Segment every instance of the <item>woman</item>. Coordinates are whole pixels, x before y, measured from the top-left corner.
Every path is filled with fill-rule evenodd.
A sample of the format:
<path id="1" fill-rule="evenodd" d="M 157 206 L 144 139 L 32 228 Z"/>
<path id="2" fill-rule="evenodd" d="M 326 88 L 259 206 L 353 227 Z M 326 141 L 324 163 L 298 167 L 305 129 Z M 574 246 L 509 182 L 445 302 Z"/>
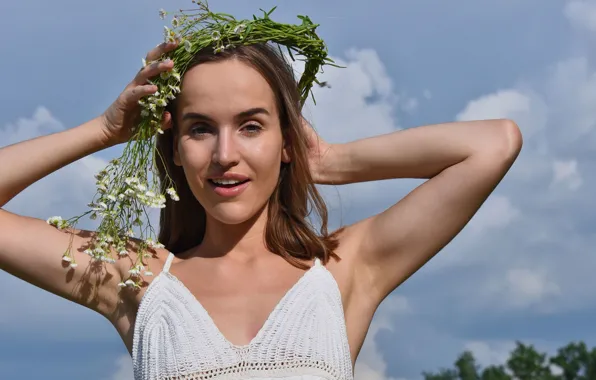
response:
<path id="1" fill-rule="evenodd" d="M 0 211 L 0 268 L 26 281 L 103 314 L 116 328 L 132 355 L 136 379 L 238 379 L 242 378 L 351 379 L 354 364 L 374 313 L 381 301 L 447 244 L 465 226 L 507 172 L 521 150 L 522 140 L 518 127 L 510 120 L 461 122 L 419 127 L 344 144 L 329 144 L 321 140 L 301 119 L 298 94 L 291 70 L 273 49 L 263 45 L 241 46 L 216 55 L 209 51 L 200 51 L 182 79 L 182 92 L 165 115 L 158 147 L 163 161 L 160 176 L 166 170 L 175 181 L 181 200 L 162 209 L 160 239 L 166 249 L 156 249 L 146 265 L 156 269 L 154 277 L 143 276 L 148 286 L 136 293 L 124 288 L 119 294 L 117 285 L 127 278 L 130 261 L 122 259 L 97 271 L 83 252 L 94 233 L 80 230 L 74 236 L 73 247 L 79 269 L 65 271 L 59 260 L 71 237 L 39 220 Z M 130 139 L 138 100 L 157 91 L 147 80 L 173 68 L 172 62 L 161 62 L 145 66 L 103 115 L 75 128 L 0 149 L 0 162 L 12 162 L 0 168 L 0 206 L 34 182 L 79 158 Z M 387 210 L 329 234 L 326 230 L 326 210 L 313 184 L 343 184 L 394 178 L 427 178 L 426 182 Z M 309 199 L 321 216 L 323 229 L 317 233 L 307 220 Z M 155 47 L 146 58 L 150 62 L 176 47 L 174 42 Z"/>

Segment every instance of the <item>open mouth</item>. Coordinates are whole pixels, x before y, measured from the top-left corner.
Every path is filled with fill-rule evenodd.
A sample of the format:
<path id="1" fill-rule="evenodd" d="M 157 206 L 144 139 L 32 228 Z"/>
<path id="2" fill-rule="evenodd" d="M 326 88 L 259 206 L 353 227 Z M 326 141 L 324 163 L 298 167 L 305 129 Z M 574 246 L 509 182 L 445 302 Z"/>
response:
<path id="1" fill-rule="evenodd" d="M 238 196 L 244 192 L 249 185 L 250 181 L 249 179 L 209 179 L 208 181 L 212 188 L 215 193 L 220 196 L 226 198 L 233 198 Z"/>
<path id="2" fill-rule="evenodd" d="M 246 183 L 250 181 L 247 179 L 242 181 L 232 180 L 214 180 L 210 179 L 208 180 L 213 186 L 222 188 L 231 189 L 237 187 Z"/>

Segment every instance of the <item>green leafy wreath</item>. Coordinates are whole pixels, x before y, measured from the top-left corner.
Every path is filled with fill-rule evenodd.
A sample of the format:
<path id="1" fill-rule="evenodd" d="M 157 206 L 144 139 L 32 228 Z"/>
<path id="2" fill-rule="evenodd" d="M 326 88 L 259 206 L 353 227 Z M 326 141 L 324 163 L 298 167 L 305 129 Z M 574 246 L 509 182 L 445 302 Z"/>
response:
<path id="1" fill-rule="evenodd" d="M 150 80 L 159 89 L 155 94 L 139 101 L 141 108 L 141 119 L 133 131 L 133 136 L 125 147 L 120 158 L 113 160 L 96 175 L 97 192 L 89 206 L 91 210 L 65 221 L 59 216 L 50 217 L 46 222 L 60 229 L 74 228 L 79 220 L 88 214 L 91 220 L 101 218 L 100 225 L 88 248 L 84 252 L 99 262 L 115 263 L 112 251 L 118 252 L 118 256 L 127 256 L 129 239 L 134 236 L 133 227 L 143 227 L 141 216 L 146 215 L 150 235 L 156 236 L 145 208 L 165 208 L 166 195 L 161 193 L 160 188 L 167 188 L 166 193 L 174 201 L 179 200 L 173 181 L 167 176 L 167 184 L 159 184 L 156 173 L 157 134 L 163 133 L 160 127 L 164 109 L 180 92 L 181 77 L 195 54 L 206 47 L 213 46 L 215 54 L 238 45 L 273 43 L 280 47 L 285 46 L 291 59 L 305 61 L 304 71 L 298 83 L 302 106 L 312 92 L 313 84 L 325 85 L 317 80 L 317 75 L 325 64 L 338 67 L 328 55 L 326 45 L 315 32 L 318 25 L 313 23 L 308 16 L 299 15 L 300 24 L 294 25 L 275 22 L 269 17 L 276 8 L 264 13 L 262 17 L 253 16 L 253 20 L 237 20 L 229 14 L 211 12 L 206 1 L 192 0 L 197 9 L 181 10 L 172 16 L 171 27 L 164 26 L 164 42 L 179 42 L 178 47 L 158 60 L 172 59 L 174 63 L 174 69 Z M 163 248 L 163 244 L 147 236 L 147 226 L 140 230 L 137 258 L 129 271 L 129 278 L 118 285 L 122 287 L 140 288 L 142 284 L 141 274 L 152 276 L 150 268 L 144 266 L 142 259 L 150 256 L 146 248 Z M 77 262 L 71 253 L 72 237 L 69 246 L 61 258 L 69 263 L 71 268 L 76 268 Z M 160 9 L 160 17 L 164 20 L 169 13 Z M 150 185 L 148 173 L 153 173 Z M 151 64 L 143 59 L 143 66 Z"/>

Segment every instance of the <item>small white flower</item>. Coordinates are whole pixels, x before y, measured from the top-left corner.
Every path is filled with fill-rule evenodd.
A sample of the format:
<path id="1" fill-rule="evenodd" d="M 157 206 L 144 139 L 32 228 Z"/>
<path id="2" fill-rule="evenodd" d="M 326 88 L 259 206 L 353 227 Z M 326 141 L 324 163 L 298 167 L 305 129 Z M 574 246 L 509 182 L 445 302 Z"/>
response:
<path id="1" fill-rule="evenodd" d="M 68 256 L 64 255 L 62 258 L 63 261 L 67 262 L 71 262 L 72 260 L 72 258 Z"/>
<path id="2" fill-rule="evenodd" d="M 165 99 L 159 99 L 156 101 L 156 105 L 160 107 L 165 107 L 167 105 L 167 101 L 166 103 Z"/>
<path id="3" fill-rule="evenodd" d="M 166 18 L 167 13 L 164 9 L 160 9 L 159 12 L 159 16 L 162 20 Z"/>
<path id="4" fill-rule="evenodd" d="M 108 199 L 112 201 L 116 201 L 117 199 L 113 194 L 109 194 L 107 197 Z"/>
<path id="5" fill-rule="evenodd" d="M 221 37 L 221 35 L 219 31 L 214 31 L 212 34 L 212 38 L 214 41 L 218 41 Z"/>
<path id="6" fill-rule="evenodd" d="M 127 183 L 129 185 L 134 184 L 139 182 L 138 178 L 134 177 L 128 177 L 125 179 L 125 183 Z"/>
<path id="7" fill-rule="evenodd" d="M 125 285 L 130 286 L 134 286 L 135 284 L 136 283 L 132 280 L 130 279 L 126 281 L 125 284 Z"/>
<path id="8" fill-rule="evenodd" d="M 184 47 L 186 51 L 190 53 L 192 48 L 192 44 L 188 39 L 184 41 Z"/>
<path id="9" fill-rule="evenodd" d="M 107 205 L 103 202 L 101 202 L 98 204 L 101 208 L 106 209 L 107 209 Z"/>
<path id="10" fill-rule="evenodd" d="M 179 19 L 176 17 L 175 16 L 172 20 L 172 26 L 175 28 L 179 26 Z"/>
<path id="11" fill-rule="evenodd" d="M 144 275 L 148 276 L 152 276 L 154 275 L 153 272 L 149 271 L 145 271 Z"/>
<path id="12" fill-rule="evenodd" d="M 129 253 L 125 250 L 121 250 L 118 252 L 119 256 L 127 256 L 128 254 Z"/>
<path id="13" fill-rule="evenodd" d="M 140 191 L 146 191 L 147 189 L 145 185 L 141 184 L 137 184 L 136 188 Z"/>
<path id="14" fill-rule="evenodd" d="M 234 33 L 236 34 L 240 34 L 245 30 L 246 26 L 245 24 L 238 24 L 234 29 Z"/>
<path id="15" fill-rule="evenodd" d="M 155 193 L 152 191 L 146 191 L 145 194 L 148 197 L 155 197 Z"/>
<path id="16" fill-rule="evenodd" d="M 147 66 L 148 63 L 147 62 L 145 58 L 142 58 L 142 66 L 143 68 Z"/>
<path id="17" fill-rule="evenodd" d="M 58 216 L 54 216 L 47 219 L 47 223 L 51 225 L 58 226 L 58 224 L 62 221 L 62 217 Z"/>
<path id="18" fill-rule="evenodd" d="M 123 288 L 127 286 L 124 282 L 120 282 L 118 285 L 118 287 Z"/>
<path id="19" fill-rule="evenodd" d="M 74 268 L 73 269 L 77 267 L 79 265 L 76 263 L 71 263 L 70 266 L 70 268 Z"/>
<path id="20" fill-rule="evenodd" d="M 164 132 L 161 128 L 157 128 L 157 132 L 160 134 L 164 134 Z"/>
<path id="21" fill-rule="evenodd" d="M 136 276 L 140 274 L 140 271 L 136 269 L 131 269 L 127 272 L 132 276 Z"/>

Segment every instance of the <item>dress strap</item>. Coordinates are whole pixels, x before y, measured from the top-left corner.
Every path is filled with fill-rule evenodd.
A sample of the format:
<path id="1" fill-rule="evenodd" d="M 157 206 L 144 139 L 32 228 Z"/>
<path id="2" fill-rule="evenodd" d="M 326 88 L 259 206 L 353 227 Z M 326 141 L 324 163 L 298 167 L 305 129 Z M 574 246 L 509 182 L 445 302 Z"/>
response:
<path id="1" fill-rule="evenodd" d="M 172 252 L 169 252 L 169 254 L 167 258 L 162 271 L 168 273 L 172 262 L 175 256 Z"/>
<path id="2" fill-rule="evenodd" d="M 316 257 L 314 261 L 314 266 L 321 266 L 322 264 L 320 258 Z"/>

